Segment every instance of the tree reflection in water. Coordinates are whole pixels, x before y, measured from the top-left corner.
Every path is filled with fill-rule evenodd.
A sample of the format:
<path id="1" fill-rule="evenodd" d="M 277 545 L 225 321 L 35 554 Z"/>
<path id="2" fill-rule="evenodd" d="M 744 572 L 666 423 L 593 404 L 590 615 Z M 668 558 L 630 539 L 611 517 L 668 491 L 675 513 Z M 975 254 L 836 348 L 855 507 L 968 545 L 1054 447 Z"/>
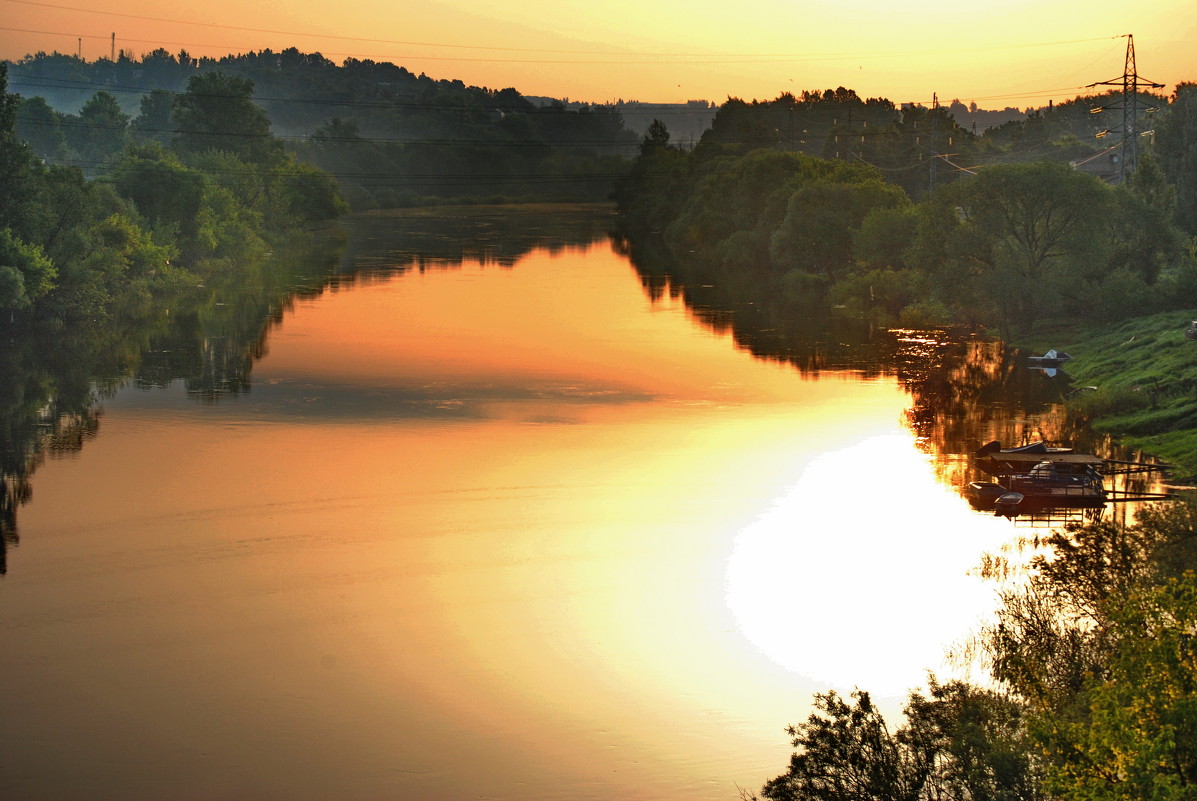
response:
<path id="1" fill-rule="evenodd" d="M 760 358 L 789 364 L 806 376 L 825 371 L 852 372 L 863 378 L 894 377 L 912 396 L 906 422 L 926 452 L 932 455 L 938 479 L 962 493 L 971 481 L 989 478 L 974 465 L 971 454 L 984 443 L 995 440 L 1010 446 L 1041 440 L 1064 445 L 1108 459 L 1153 464 L 1155 459 L 1117 445 L 1111 437 L 1094 431 L 1068 413 L 1063 401 L 1073 389 L 1065 372 L 1029 368 L 1025 354 L 993 339 L 961 329 L 910 330 L 837 315 L 832 309 L 813 309 L 789 297 L 767 276 L 719 275 L 691 272 L 654 244 L 619 239 L 616 245 L 635 265 L 646 293 L 654 301 L 682 299 L 698 321 L 715 331 L 732 336 L 736 346 Z M 1162 492 L 1160 473 L 1137 472 L 1112 478 L 1117 490 L 1130 495 Z"/>
<path id="2" fill-rule="evenodd" d="M 582 247 L 609 236 L 614 217 L 607 206 L 522 206 L 390 211 L 356 217 L 333 234 L 299 236 L 268 260 L 212 274 L 191 295 L 88 330 L 32 333 L 0 330 L 10 345 L 0 352 L 0 571 L 6 570 L 7 549 L 18 542 L 17 509 L 33 495 L 31 477 L 44 458 L 77 452 L 98 431 L 103 399 L 129 384 L 150 390 L 181 382 L 191 396 L 205 404 L 250 391 L 252 366 L 265 352 L 270 332 L 300 300 L 413 270 L 456 269 L 465 261 L 509 268 L 531 250 Z M 958 332 L 898 330 L 802 309 L 749 275 L 711 284 L 649 249 L 614 238 L 615 247 L 632 261 L 651 300 L 682 299 L 700 324 L 731 336 L 737 346 L 762 359 L 788 364 L 804 375 L 847 370 L 868 378 L 894 376 L 911 395 L 908 424 L 935 459 L 941 480 L 961 489 L 977 477 L 966 456 L 983 442 L 1021 443 L 1033 439 L 1066 442 L 1114 458 L 1128 458 L 1107 440 L 1073 424 L 1057 404 L 1068 388 L 1067 379 L 1028 369 L 1000 343 Z"/>
<path id="3" fill-rule="evenodd" d="M 48 331 L 0 330 L 8 345 L 0 351 L 0 576 L 7 571 L 8 549 L 19 542 L 17 511 L 33 494 L 32 476 L 44 459 L 77 453 L 98 432 L 103 400 L 128 385 L 150 390 L 181 382 L 190 396 L 205 404 L 250 391 L 252 365 L 265 354 L 270 330 L 281 322 L 296 302 L 363 282 L 413 270 L 458 268 L 465 259 L 509 268 L 535 248 L 554 250 L 584 246 L 607 236 L 613 211 L 607 206 L 568 206 L 470 207 L 382 212 L 351 219 L 333 231 L 298 235 L 266 261 L 214 271 L 186 297 L 177 297 L 99 325 Z"/>

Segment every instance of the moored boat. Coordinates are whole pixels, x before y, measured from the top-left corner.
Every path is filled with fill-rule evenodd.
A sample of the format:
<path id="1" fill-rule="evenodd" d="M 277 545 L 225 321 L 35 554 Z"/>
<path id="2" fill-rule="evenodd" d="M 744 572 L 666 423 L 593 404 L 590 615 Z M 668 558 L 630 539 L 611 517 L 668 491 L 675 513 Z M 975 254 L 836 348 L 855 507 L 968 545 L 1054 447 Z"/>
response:
<path id="1" fill-rule="evenodd" d="M 1063 469 L 1052 461 L 1044 460 L 1035 465 L 1028 473 L 1006 476 L 1006 484 L 1011 491 L 1020 493 L 1033 504 L 1048 507 L 1097 508 L 1106 503 L 1106 493 L 1102 477 L 1095 469 L 1073 469 L 1071 465 L 1065 465 Z"/>
<path id="2" fill-rule="evenodd" d="M 975 481 L 969 483 L 966 489 L 966 496 L 970 504 L 977 509 L 988 509 L 993 508 L 995 502 L 999 497 L 1008 492 L 1006 486 L 993 482 Z"/>
<path id="3" fill-rule="evenodd" d="M 1097 472 L 1105 464 L 1102 458 L 1089 454 L 1076 453 L 1073 448 L 1050 446 L 1040 441 L 1014 448 L 1002 448 L 999 442 L 993 441 L 979 448 L 974 454 L 977 466 L 986 473 L 1001 478 L 1011 475 L 1028 473 L 1038 464 L 1045 461 L 1057 466 L 1062 471 L 1073 473 Z"/>
<path id="4" fill-rule="evenodd" d="M 1025 496 L 1021 493 L 1017 492 L 1007 492 L 997 498 L 993 505 L 995 515 L 1010 517 L 1018 516 L 1021 507 L 1025 500 Z"/>

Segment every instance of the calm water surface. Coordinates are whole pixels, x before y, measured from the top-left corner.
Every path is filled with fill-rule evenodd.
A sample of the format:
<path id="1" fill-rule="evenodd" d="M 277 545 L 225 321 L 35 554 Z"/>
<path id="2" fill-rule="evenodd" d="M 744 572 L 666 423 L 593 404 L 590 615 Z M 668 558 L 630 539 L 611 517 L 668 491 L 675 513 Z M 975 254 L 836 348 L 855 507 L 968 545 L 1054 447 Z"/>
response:
<path id="1" fill-rule="evenodd" d="M 858 686 L 894 700 L 943 665 L 943 652 L 993 606 L 993 588 L 968 574 L 981 553 L 1011 539 L 1010 523 L 973 513 L 937 472 L 903 420 L 911 399 L 895 380 L 832 372 L 805 377 L 786 364 L 758 360 L 696 321 L 677 298 L 650 299 L 632 266 L 604 239 L 572 247 L 536 248 L 504 265 L 477 255 L 404 273 L 379 269 L 403 259 L 388 241 L 359 234 L 349 252 L 374 272 L 296 303 L 270 333 L 248 392 L 201 404 L 177 383 L 153 391 L 128 387 L 105 401 L 99 434 L 71 459 L 49 459 L 36 473 L 0 590 L 0 781 L 5 799 L 732 799 L 784 770 L 790 749 L 784 726 L 806 719 L 812 692 Z"/>

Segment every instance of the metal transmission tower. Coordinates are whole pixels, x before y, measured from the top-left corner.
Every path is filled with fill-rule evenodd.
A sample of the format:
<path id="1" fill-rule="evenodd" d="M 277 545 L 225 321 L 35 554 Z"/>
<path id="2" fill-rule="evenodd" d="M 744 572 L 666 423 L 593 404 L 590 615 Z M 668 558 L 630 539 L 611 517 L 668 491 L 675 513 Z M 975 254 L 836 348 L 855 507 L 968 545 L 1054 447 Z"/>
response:
<path id="1" fill-rule="evenodd" d="M 1118 183 L 1122 183 L 1133 169 L 1137 160 L 1137 143 L 1138 133 L 1136 128 L 1139 114 L 1139 96 L 1140 86 L 1144 89 L 1163 89 L 1163 84 L 1153 82 L 1139 76 L 1136 67 L 1133 34 L 1126 34 L 1128 41 L 1123 75 L 1115 79 L 1089 84 L 1086 88 L 1093 88 L 1099 86 L 1122 86 L 1122 96 L 1120 104 L 1122 113 L 1121 138 L 1121 148 L 1118 167 Z M 1105 108 L 1117 109 L 1118 105 Z"/>

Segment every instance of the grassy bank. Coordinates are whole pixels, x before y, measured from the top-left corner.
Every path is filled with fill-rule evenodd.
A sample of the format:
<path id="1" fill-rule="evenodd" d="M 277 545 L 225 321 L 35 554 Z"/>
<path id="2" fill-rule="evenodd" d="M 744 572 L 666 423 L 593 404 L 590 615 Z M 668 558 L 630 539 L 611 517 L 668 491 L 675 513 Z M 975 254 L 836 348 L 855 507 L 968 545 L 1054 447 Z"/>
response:
<path id="1" fill-rule="evenodd" d="M 1068 352 L 1072 357 L 1065 369 L 1073 379 L 1074 390 L 1068 399 L 1069 407 L 1098 430 L 1117 435 L 1128 445 L 1149 452 L 1176 466 L 1175 478 L 1197 479 L 1197 341 L 1188 340 L 1183 333 L 1197 316 L 1196 310 L 1158 314 L 1095 327 L 1075 326 L 1046 331 L 1018 344 L 1040 354 L 1049 347 Z"/>

